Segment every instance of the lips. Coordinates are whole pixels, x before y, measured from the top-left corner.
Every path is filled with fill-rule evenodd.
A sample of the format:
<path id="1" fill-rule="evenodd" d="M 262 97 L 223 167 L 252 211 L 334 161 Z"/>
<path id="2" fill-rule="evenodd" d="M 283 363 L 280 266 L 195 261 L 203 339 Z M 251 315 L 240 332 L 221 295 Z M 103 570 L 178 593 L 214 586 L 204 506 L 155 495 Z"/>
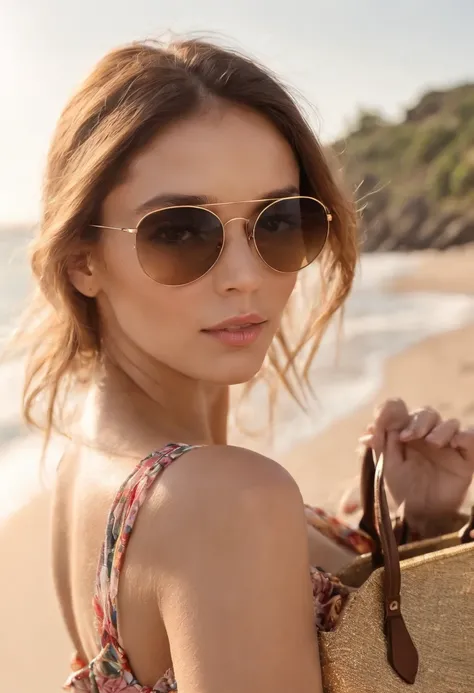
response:
<path id="1" fill-rule="evenodd" d="M 241 325 L 235 325 L 229 326 L 225 328 L 220 328 L 220 330 L 228 332 L 236 332 L 244 330 L 247 328 L 251 328 L 262 323 L 245 323 Z M 211 330 L 209 331 L 213 331 L 215 330 Z"/>
<path id="2" fill-rule="evenodd" d="M 205 332 L 224 331 L 237 331 L 260 325 L 266 322 L 264 318 L 258 314 L 252 314 L 238 315 L 223 321 L 209 328 L 204 329 Z"/>
<path id="3" fill-rule="evenodd" d="M 206 334 L 214 338 L 223 345 L 227 347 L 242 347 L 250 345 L 257 341 L 267 321 L 262 316 L 255 314 L 244 315 L 231 318 L 202 331 Z"/>

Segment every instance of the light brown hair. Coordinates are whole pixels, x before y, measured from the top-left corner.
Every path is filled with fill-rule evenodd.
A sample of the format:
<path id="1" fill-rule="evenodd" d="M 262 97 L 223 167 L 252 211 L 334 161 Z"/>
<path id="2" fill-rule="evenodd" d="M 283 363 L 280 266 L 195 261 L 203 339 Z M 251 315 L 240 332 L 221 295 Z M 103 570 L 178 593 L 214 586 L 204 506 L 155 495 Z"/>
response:
<path id="1" fill-rule="evenodd" d="M 95 301 L 78 293 L 70 283 L 67 270 L 68 256 L 79 253 L 85 242 L 93 242 L 99 232 L 89 226 L 98 220 L 103 200 L 123 173 L 130 159 L 168 124 L 197 112 L 212 99 L 220 99 L 256 110 L 272 122 L 291 145 L 300 166 L 301 194 L 313 196 L 324 202 L 333 215 L 329 239 L 321 259 L 321 283 L 298 343 L 293 345 L 281 327 L 268 354 L 269 371 L 298 399 L 298 388 L 304 389 L 309 367 L 330 319 L 342 305 L 351 288 L 358 255 L 354 206 L 336 180 L 323 150 L 292 96 L 273 75 L 249 58 L 206 42 L 192 39 L 166 44 L 139 42 L 114 50 L 105 56 L 70 100 L 60 117 L 49 151 L 44 181 L 42 214 L 38 233 L 31 248 L 31 266 L 37 286 L 23 335 L 30 343 L 23 400 L 23 412 L 27 422 L 44 430 L 47 438 L 61 420 L 65 396 L 79 384 L 87 384 L 101 351 L 100 324 Z M 302 364 L 295 362 L 295 356 L 309 343 L 308 356 Z M 36 412 L 39 402 L 46 413 L 45 419 Z"/>

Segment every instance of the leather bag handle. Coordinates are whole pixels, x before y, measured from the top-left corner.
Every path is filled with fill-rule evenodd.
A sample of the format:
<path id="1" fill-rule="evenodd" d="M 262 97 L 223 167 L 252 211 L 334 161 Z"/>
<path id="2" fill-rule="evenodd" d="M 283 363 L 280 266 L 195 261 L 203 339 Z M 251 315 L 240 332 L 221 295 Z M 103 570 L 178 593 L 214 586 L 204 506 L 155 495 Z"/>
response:
<path id="1" fill-rule="evenodd" d="M 393 529 L 384 484 L 384 457 L 383 453 L 376 459 L 375 453 L 371 451 L 375 468 L 375 477 L 373 491 L 374 500 L 373 505 L 374 518 L 381 551 L 381 558 L 384 564 L 383 579 L 384 623 L 387 646 L 388 661 L 396 673 L 408 684 L 414 684 L 417 675 L 419 662 L 418 653 L 403 619 L 401 603 L 401 575 L 400 562 L 397 543 Z"/>
<path id="2" fill-rule="evenodd" d="M 368 535 L 377 543 L 379 543 L 379 538 L 375 522 L 374 495 L 375 471 L 374 456 L 371 448 L 367 448 L 364 455 L 362 463 L 360 485 L 361 499 L 363 514 L 359 524 L 360 529 Z"/>
<path id="3" fill-rule="evenodd" d="M 359 526 L 375 543 L 375 548 L 373 552 L 373 559 L 374 567 L 378 567 L 383 564 L 382 550 L 375 520 L 374 490 L 375 476 L 375 471 L 374 456 L 372 451 L 369 447 L 363 456 L 361 475 L 361 497 L 363 513 Z M 460 530 L 459 534 L 461 543 L 468 543 L 474 540 L 472 534 L 474 531 L 474 505 L 471 510 L 471 515 L 466 525 Z M 395 527 L 395 535 L 397 540 L 397 544 L 405 543 L 406 537 L 405 535 L 408 528 L 404 521 L 399 521 Z"/>

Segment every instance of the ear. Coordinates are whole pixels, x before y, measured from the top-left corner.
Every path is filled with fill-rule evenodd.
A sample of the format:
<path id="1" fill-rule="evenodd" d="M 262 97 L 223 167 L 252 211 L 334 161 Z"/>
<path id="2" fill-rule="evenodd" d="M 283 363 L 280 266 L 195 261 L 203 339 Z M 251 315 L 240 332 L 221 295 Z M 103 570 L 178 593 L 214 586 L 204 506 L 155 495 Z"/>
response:
<path id="1" fill-rule="evenodd" d="M 76 290 L 85 296 L 92 298 L 97 296 L 100 287 L 98 265 L 94 261 L 92 253 L 88 250 L 82 250 L 82 251 L 71 255 L 68 259 L 68 264 L 67 269 L 69 280 Z"/>

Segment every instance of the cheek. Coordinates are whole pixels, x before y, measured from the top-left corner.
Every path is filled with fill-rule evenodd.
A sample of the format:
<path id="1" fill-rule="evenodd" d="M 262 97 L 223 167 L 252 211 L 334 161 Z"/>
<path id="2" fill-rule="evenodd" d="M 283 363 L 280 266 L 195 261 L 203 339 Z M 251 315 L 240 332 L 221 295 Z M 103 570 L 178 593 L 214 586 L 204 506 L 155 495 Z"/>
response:
<path id="1" fill-rule="evenodd" d="M 195 312 L 192 307 L 194 302 L 185 289 L 181 290 L 160 285 L 145 275 L 138 262 L 132 237 L 104 242 L 101 275 L 102 295 L 98 297 L 99 308 L 111 329 L 115 325 L 123 335 L 144 351 L 158 358 L 163 357 L 165 352 L 182 342 L 185 335 L 193 325 Z"/>
<path id="2" fill-rule="evenodd" d="M 281 313 L 285 308 L 295 288 L 297 278 L 297 274 L 276 274 L 273 281 L 268 283 L 268 293 L 269 299 L 273 308 L 276 313 L 280 312 Z"/>

